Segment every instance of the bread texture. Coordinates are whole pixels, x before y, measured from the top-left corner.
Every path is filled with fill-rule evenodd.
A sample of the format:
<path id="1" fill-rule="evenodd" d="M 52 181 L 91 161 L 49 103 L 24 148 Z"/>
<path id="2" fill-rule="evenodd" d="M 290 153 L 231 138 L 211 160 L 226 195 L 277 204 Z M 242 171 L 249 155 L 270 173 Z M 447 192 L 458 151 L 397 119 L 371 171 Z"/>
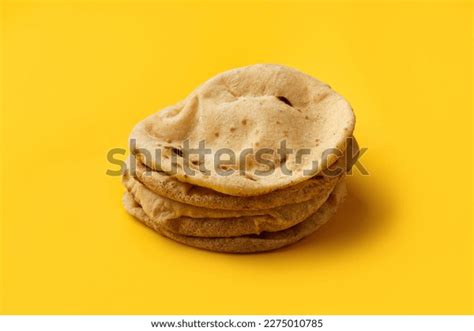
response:
<path id="1" fill-rule="evenodd" d="M 151 191 L 134 177 L 125 175 L 123 181 L 128 191 L 136 202 L 140 205 L 151 222 L 158 223 L 163 228 L 182 235 L 201 237 L 230 237 L 251 234 L 259 234 L 265 231 L 280 231 L 300 223 L 316 211 L 327 199 L 334 187 L 328 187 L 323 194 L 319 194 L 307 201 L 273 208 L 257 210 L 225 210 L 192 206 L 163 197 Z"/>
<path id="2" fill-rule="evenodd" d="M 143 164 L 140 160 L 133 156 L 129 161 L 129 166 L 127 170 L 150 190 L 161 196 L 190 205 L 202 207 L 230 210 L 258 210 L 279 207 L 284 205 L 298 203 L 307 201 L 317 196 L 325 196 L 328 190 L 332 190 L 343 174 L 345 172 L 350 170 L 356 158 L 350 158 L 346 156 L 347 150 L 330 168 L 333 169 L 342 169 L 341 174 L 335 175 L 323 172 L 300 183 L 262 195 L 254 196 L 234 196 L 225 194 L 203 187 L 180 181 L 175 177 L 161 171 L 154 170 Z M 355 156 L 358 152 L 358 146 L 355 138 L 351 138 L 352 147 L 350 152 Z"/>
<path id="3" fill-rule="evenodd" d="M 292 244 L 313 233 L 333 216 L 346 195 L 345 179 L 359 155 L 359 147 L 354 137 L 355 116 L 348 102 L 326 84 L 293 68 L 271 64 L 257 64 L 223 72 L 207 80 L 181 101 L 147 117 L 135 125 L 130 135 L 130 155 L 122 180 L 127 191 L 122 199 L 127 212 L 163 236 L 192 247 L 224 253 L 253 253 L 273 250 Z"/>
<path id="4" fill-rule="evenodd" d="M 302 222 L 285 230 L 273 232 L 264 232 L 259 235 L 251 235 L 222 238 L 208 238 L 189 236 L 178 234 L 167 229 L 158 222 L 153 222 L 144 211 L 140 205 L 136 202 L 131 194 L 127 192 L 124 196 L 123 201 L 124 206 L 128 213 L 148 226 L 164 236 L 189 246 L 218 252 L 231 253 L 253 253 L 274 250 L 294 243 L 310 235 L 329 220 L 335 213 L 338 207 L 342 202 L 346 195 L 346 190 L 345 183 L 341 182 L 336 187 L 327 200 L 317 211 Z"/>
<path id="5" fill-rule="evenodd" d="M 130 136 L 132 151 L 149 168 L 173 175 L 180 181 L 234 196 L 252 196 L 261 195 L 298 184 L 318 174 L 338 159 L 338 155 L 324 153 L 331 149 L 346 150 L 346 138 L 352 137 L 355 121 L 354 113 L 347 101 L 327 85 L 297 70 L 280 65 L 260 64 L 226 71 L 212 78 L 201 85 L 184 100 L 148 117 L 136 125 Z M 226 148 L 239 158 L 245 154 L 244 162 L 231 165 L 227 176 L 222 176 L 216 166 L 215 153 Z M 193 176 L 186 175 L 184 154 L 185 143 L 190 148 L 197 149 L 201 141 L 205 141 L 205 147 L 212 152 L 201 159 L 191 159 Z M 266 157 L 275 166 L 271 174 L 260 174 L 269 168 L 257 160 L 256 150 L 272 150 Z M 276 153 L 283 147 L 294 152 Z M 298 157 L 297 150 L 308 151 Z"/>

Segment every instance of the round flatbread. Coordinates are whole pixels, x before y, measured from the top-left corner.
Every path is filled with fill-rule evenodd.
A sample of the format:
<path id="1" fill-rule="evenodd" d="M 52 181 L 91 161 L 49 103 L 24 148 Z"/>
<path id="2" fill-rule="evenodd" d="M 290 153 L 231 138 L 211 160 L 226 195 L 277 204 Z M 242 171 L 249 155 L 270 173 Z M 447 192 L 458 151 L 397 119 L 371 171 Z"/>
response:
<path id="1" fill-rule="evenodd" d="M 346 190 L 344 182 L 340 182 L 337 186 L 326 202 L 319 208 L 317 212 L 304 221 L 286 230 L 275 232 L 263 232 L 262 234 L 254 236 L 243 236 L 227 238 L 205 238 L 179 235 L 163 228 L 159 223 L 153 222 L 150 219 L 137 202 L 133 198 L 129 192 L 125 193 L 123 200 L 125 208 L 130 214 L 150 227 L 159 233 L 171 239 L 190 246 L 213 251 L 229 253 L 252 253 L 272 250 L 286 246 L 296 242 L 316 231 L 319 227 L 327 222 L 335 213 L 338 207 L 343 200 L 346 194 Z"/>
<path id="2" fill-rule="evenodd" d="M 334 187 L 327 190 L 324 195 L 318 195 L 307 201 L 275 208 L 256 210 L 223 210 L 192 206 L 160 196 L 148 189 L 136 179 L 124 174 L 123 182 L 128 191 L 142 208 L 152 222 L 158 223 L 164 228 L 178 234 L 201 237 L 231 237 L 249 234 L 259 234 L 265 231 L 278 231 L 283 230 L 303 221 L 317 210 L 327 199 Z"/>
<path id="3" fill-rule="evenodd" d="M 135 127 L 130 136 L 131 151 L 140 157 L 142 162 L 151 168 L 174 176 L 180 181 L 211 189 L 225 194 L 237 196 L 251 196 L 260 195 L 300 183 L 319 173 L 326 167 L 336 161 L 337 155 L 326 152 L 334 149 L 345 150 L 346 138 L 352 136 L 355 120 L 351 107 L 346 100 L 327 85 L 297 70 L 278 65 L 261 64 L 230 70 L 212 78 L 193 91 L 185 100 L 148 117 Z M 203 153 L 200 158 L 190 149 L 200 149 Z M 218 160 L 229 161 L 224 164 Z"/>

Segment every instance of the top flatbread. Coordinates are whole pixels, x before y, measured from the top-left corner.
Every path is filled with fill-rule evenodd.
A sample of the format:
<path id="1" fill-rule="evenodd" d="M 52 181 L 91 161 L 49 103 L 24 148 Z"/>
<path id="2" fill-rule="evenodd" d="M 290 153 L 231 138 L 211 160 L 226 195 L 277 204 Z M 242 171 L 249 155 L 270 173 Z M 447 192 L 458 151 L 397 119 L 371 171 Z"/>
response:
<path id="1" fill-rule="evenodd" d="M 180 181 L 211 189 L 226 194 L 238 196 L 251 196 L 263 194 L 299 183 L 319 173 L 322 169 L 336 160 L 337 156 L 333 154 L 325 155 L 325 151 L 336 148 L 344 152 L 347 138 L 352 135 L 355 119 L 351 108 L 345 99 L 325 84 L 297 70 L 278 65 L 261 64 L 230 70 L 212 78 L 193 91 L 185 100 L 148 117 L 135 127 L 130 135 L 132 152 L 143 157 L 143 161 L 148 167 L 176 176 Z M 190 148 L 197 148 L 200 141 L 205 141 L 205 148 L 211 151 L 198 161 L 195 155 L 190 155 L 192 175 L 186 174 L 184 158 L 188 153 L 184 147 L 186 142 Z M 225 169 L 231 172 L 223 176 L 215 166 L 216 152 L 224 150 L 234 152 L 236 161 Z M 264 154 L 263 158 L 272 162 L 275 167 L 273 173 L 263 175 L 255 172 L 269 169 L 261 162 L 257 162 L 256 150 L 264 148 L 273 152 Z M 286 142 L 286 147 L 294 152 L 278 153 L 282 141 Z M 297 150 L 306 149 L 304 154 L 297 158 Z M 247 155 L 243 163 L 238 163 L 241 155 Z M 286 169 L 291 171 L 291 175 L 284 173 Z M 221 159 L 225 159 L 228 154 L 224 154 Z"/>

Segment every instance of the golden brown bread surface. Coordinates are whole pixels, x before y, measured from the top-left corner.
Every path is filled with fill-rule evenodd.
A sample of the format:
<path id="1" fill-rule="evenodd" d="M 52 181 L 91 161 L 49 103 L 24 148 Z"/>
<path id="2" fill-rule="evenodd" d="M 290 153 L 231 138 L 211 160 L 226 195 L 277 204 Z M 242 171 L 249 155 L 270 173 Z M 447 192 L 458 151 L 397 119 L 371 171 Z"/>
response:
<path id="1" fill-rule="evenodd" d="M 358 147 L 353 135 L 355 119 L 352 109 L 346 100 L 327 85 L 302 72 L 285 66 L 269 64 L 258 64 L 227 71 L 212 77 L 194 90 L 183 100 L 147 117 L 136 125 L 130 135 L 131 156 L 122 181 L 127 189 L 123 202 L 128 212 L 161 234 L 174 240 L 194 247 L 221 252 L 248 253 L 270 250 L 291 244 L 312 233 L 333 215 L 346 193 L 343 179 L 355 160 L 352 156 L 358 154 Z"/>
<path id="2" fill-rule="evenodd" d="M 206 81 L 181 102 L 152 115 L 137 124 L 129 137 L 135 144 L 131 152 L 142 156 L 151 155 L 141 160 L 150 168 L 170 173 L 177 169 L 176 177 L 179 181 L 192 184 L 233 196 L 252 196 L 264 194 L 300 183 L 319 173 L 324 167 L 336 161 L 337 156 L 330 154 L 325 161 L 324 152 L 334 148 L 345 150 L 347 137 L 352 136 L 355 120 L 351 107 L 346 100 L 327 85 L 297 70 L 280 65 L 260 64 L 226 71 Z M 269 149 L 275 152 L 268 156 L 276 167 L 271 175 L 259 175 L 254 171 L 267 170 L 266 166 L 256 161 L 256 154 L 249 154 L 245 160 L 245 173 L 235 171 L 229 176 L 220 176 L 214 166 L 215 152 L 226 148 L 239 157 L 247 150 Z M 210 173 L 205 173 L 196 168 L 194 176 L 186 176 L 181 152 L 186 140 L 191 148 L 197 148 L 200 141 L 205 141 L 206 147 L 213 152 L 200 161 Z M 295 152 L 285 155 L 276 153 L 283 141 L 287 142 L 285 147 Z M 296 151 L 302 149 L 309 151 L 297 162 Z M 156 149 L 162 150 L 162 154 L 157 158 Z M 285 169 L 291 171 L 292 175 L 285 174 Z M 238 163 L 234 170 L 240 170 Z M 310 173 L 303 172 L 310 169 Z"/>

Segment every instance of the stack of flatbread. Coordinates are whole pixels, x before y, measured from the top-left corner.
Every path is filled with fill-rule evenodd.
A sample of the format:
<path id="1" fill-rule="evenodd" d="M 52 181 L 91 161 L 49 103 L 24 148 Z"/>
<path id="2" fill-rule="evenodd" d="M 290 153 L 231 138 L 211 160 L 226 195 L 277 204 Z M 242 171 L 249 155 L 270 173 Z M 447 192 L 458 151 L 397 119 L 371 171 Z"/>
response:
<path id="1" fill-rule="evenodd" d="M 137 124 L 130 135 L 131 156 L 122 180 L 127 190 L 123 200 L 126 211 L 164 236 L 187 245 L 218 252 L 250 253 L 276 249 L 293 243 L 311 234 L 333 216 L 346 195 L 344 176 L 352 165 L 357 148 L 353 135 L 355 120 L 353 112 L 347 101 L 325 84 L 297 70 L 283 66 L 263 64 L 234 69 L 220 74 L 203 83 L 184 100 L 152 115 Z"/>

